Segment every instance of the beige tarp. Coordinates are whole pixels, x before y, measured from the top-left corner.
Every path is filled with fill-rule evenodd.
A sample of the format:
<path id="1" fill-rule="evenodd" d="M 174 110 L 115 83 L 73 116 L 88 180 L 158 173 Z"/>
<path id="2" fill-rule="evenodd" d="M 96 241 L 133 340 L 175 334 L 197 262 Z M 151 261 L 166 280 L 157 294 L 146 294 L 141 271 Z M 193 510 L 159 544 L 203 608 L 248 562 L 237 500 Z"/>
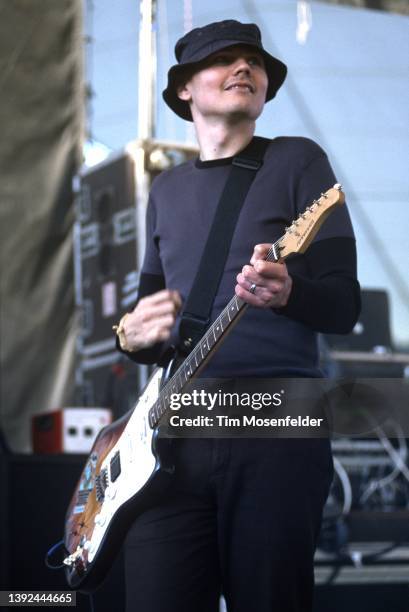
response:
<path id="1" fill-rule="evenodd" d="M 83 75 L 82 0 L 0 0 L 0 243 L 1 247 L 0 276 L 0 426 L 13 450 L 25 451 L 30 449 L 30 414 L 58 407 L 69 401 L 73 386 L 73 367 L 75 332 L 72 247 L 73 201 L 71 181 L 80 161 L 83 124 L 84 90 Z"/>

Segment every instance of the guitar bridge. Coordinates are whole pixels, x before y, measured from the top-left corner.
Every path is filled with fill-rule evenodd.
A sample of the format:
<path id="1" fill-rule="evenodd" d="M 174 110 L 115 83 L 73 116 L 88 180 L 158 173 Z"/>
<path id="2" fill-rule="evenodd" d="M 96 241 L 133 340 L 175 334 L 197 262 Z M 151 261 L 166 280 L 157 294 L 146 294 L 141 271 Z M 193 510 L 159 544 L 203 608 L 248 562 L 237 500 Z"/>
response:
<path id="1" fill-rule="evenodd" d="M 74 553 L 70 554 L 70 555 L 63 559 L 63 564 L 64 564 L 70 567 L 79 563 L 77 562 L 82 562 L 82 554 L 84 549 L 80 546 L 78 546 Z"/>

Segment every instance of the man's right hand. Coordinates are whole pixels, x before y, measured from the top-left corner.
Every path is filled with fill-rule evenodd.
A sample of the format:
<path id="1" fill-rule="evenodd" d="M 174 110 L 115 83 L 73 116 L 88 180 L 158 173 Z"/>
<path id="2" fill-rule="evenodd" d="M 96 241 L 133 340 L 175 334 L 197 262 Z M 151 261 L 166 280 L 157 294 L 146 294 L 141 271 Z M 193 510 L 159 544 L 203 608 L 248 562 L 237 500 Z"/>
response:
<path id="1" fill-rule="evenodd" d="M 178 291 L 166 289 L 142 298 L 138 303 L 134 310 L 126 316 L 122 324 L 123 332 L 125 337 L 127 350 L 134 352 L 144 349 L 149 348 L 157 343 L 168 340 L 177 315 L 181 308 L 182 302 L 180 295 Z"/>

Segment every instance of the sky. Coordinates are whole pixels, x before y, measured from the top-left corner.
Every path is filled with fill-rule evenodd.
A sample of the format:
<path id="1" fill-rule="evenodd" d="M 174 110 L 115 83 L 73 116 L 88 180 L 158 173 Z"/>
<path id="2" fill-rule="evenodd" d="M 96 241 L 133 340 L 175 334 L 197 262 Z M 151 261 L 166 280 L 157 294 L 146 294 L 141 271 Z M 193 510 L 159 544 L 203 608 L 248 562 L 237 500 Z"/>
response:
<path id="1" fill-rule="evenodd" d="M 363 288 L 387 289 L 390 301 L 392 334 L 396 348 L 409 348 L 409 255 L 407 232 L 409 225 L 409 141 L 408 137 L 409 115 L 409 18 L 395 14 L 295 0 L 223 0 L 222 4 L 215 0 L 159 0 L 155 27 L 157 46 L 157 84 L 155 130 L 157 139 L 181 142 L 192 141 L 194 136 L 188 124 L 174 115 L 161 100 L 161 92 L 165 86 L 167 69 L 174 63 L 173 46 L 186 29 L 229 18 L 258 23 L 262 32 L 264 46 L 288 65 L 288 78 L 275 99 L 267 104 L 257 126 L 256 133 L 273 138 L 279 135 L 296 135 L 309 137 L 318 142 L 326 151 L 339 181 L 343 185 L 357 238 L 359 279 Z M 85 0 L 85 31 L 89 41 L 86 45 L 86 70 L 93 94 L 89 107 L 89 129 L 92 137 L 116 152 L 137 137 L 139 8 L 139 0 Z M 310 27 L 303 44 L 297 36 L 303 23 Z M 296 16 L 301 4 L 309 9 L 303 22 Z"/>

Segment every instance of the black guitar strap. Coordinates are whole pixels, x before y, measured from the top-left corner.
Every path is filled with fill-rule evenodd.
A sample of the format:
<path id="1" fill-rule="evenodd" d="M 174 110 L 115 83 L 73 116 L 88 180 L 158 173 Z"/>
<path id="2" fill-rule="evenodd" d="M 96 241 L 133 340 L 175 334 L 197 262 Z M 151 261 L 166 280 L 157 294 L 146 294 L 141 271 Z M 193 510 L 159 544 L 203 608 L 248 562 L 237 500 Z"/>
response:
<path id="1" fill-rule="evenodd" d="M 210 322 L 210 316 L 215 296 L 217 292 L 230 248 L 233 235 L 241 209 L 257 172 L 262 165 L 265 152 L 271 140 L 260 137 L 254 137 L 248 146 L 239 154 L 233 158 L 231 169 L 217 208 L 195 279 L 184 309 L 179 330 L 180 338 L 180 347 L 183 353 L 189 353 L 201 338 Z"/>

